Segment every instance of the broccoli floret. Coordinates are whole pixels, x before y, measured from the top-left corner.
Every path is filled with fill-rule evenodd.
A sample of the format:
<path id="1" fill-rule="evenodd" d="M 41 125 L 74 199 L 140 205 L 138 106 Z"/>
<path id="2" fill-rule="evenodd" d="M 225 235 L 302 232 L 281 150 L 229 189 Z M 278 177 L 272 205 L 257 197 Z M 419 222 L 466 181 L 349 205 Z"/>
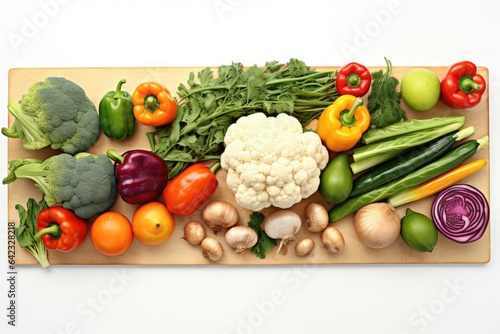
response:
<path id="1" fill-rule="evenodd" d="M 113 205 L 117 195 L 117 185 L 114 170 L 114 166 L 110 159 L 104 154 L 97 155 L 86 153 L 80 153 L 74 156 L 66 153 L 62 153 L 50 157 L 43 161 L 35 159 L 14 159 L 9 162 L 9 175 L 3 179 L 3 184 L 11 183 L 17 179 L 26 178 L 33 180 L 38 188 L 43 192 L 46 203 L 50 206 L 57 204 L 74 211 L 80 217 L 86 219 L 105 212 Z"/>
<path id="2" fill-rule="evenodd" d="M 15 119 L 10 129 L 2 128 L 2 132 L 6 137 L 19 138 L 23 141 L 23 148 L 30 150 L 37 150 L 49 146 L 54 149 L 61 149 L 64 153 L 73 154 L 85 151 L 95 144 L 101 132 L 99 117 L 95 105 L 87 96 L 84 90 L 74 82 L 62 77 L 48 77 L 42 82 L 38 82 L 32 85 L 20 101 L 9 101 L 8 109 Z"/>

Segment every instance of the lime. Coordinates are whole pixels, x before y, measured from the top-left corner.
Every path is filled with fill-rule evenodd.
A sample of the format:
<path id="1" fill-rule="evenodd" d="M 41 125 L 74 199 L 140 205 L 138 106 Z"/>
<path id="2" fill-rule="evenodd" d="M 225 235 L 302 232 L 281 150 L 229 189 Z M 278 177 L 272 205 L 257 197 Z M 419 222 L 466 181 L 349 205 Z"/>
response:
<path id="1" fill-rule="evenodd" d="M 401 95 L 405 103 L 411 108 L 417 111 L 426 111 L 434 107 L 438 101 L 440 96 L 440 81 L 436 74 L 429 69 L 421 68 L 416 68 L 408 71 L 404 76 L 401 82 Z"/>
<path id="2" fill-rule="evenodd" d="M 428 217 L 421 213 L 412 211 L 409 207 L 406 211 L 406 215 L 401 220 L 401 228 L 400 233 L 402 238 L 406 244 L 416 251 L 421 252 L 431 252 L 437 243 L 438 235 L 437 228 L 432 220 Z"/>

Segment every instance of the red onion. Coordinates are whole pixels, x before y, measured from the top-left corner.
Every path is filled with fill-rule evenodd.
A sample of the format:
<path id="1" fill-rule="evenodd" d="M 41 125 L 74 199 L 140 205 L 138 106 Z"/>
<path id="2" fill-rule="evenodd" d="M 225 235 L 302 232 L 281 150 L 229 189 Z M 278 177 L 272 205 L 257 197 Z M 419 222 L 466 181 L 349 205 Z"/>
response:
<path id="1" fill-rule="evenodd" d="M 487 200 L 482 192 L 473 186 L 465 184 L 458 184 L 449 187 L 438 194 L 432 204 L 432 217 L 437 228 L 443 235 L 452 240 L 461 243 L 467 243 L 475 241 L 481 238 L 487 228 L 489 220 L 489 205 Z"/>

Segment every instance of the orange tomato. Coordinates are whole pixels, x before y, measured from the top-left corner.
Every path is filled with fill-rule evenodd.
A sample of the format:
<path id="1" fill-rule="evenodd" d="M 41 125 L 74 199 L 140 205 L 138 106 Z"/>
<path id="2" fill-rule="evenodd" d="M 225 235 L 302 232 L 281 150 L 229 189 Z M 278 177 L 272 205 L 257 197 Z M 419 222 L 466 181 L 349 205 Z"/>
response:
<path id="1" fill-rule="evenodd" d="M 133 229 L 129 219 L 124 215 L 118 212 L 109 211 L 102 214 L 96 218 L 91 227 L 90 235 L 91 241 L 95 249 L 101 253 L 110 256 L 116 256 L 122 254 L 129 249 L 134 239 Z"/>
<path id="2" fill-rule="evenodd" d="M 139 206 L 134 213 L 132 219 L 132 228 L 137 239 L 141 242 L 148 245 L 156 245 L 164 242 L 172 235 L 175 225 L 175 220 L 173 214 L 168 209 L 166 205 L 160 202 L 152 201 Z"/>

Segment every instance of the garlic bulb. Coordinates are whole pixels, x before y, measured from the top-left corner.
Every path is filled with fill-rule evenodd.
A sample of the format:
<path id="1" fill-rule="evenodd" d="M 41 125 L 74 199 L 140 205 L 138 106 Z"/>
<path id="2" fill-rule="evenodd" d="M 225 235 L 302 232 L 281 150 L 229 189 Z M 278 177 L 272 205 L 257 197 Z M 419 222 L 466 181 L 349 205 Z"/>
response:
<path id="1" fill-rule="evenodd" d="M 279 254 L 280 250 L 295 241 L 295 236 L 300 229 L 302 222 L 300 216 L 292 210 L 282 209 L 283 210 L 276 211 L 272 213 L 265 218 L 263 223 L 265 232 L 270 238 L 277 239 L 281 239 L 276 255 Z"/>
<path id="2" fill-rule="evenodd" d="M 189 221 L 184 227 L 184 234 L 182 238 L 192 245 L 196 245 L 200 244 L 205 237 L 205 229 L 203 225 L 199 222 L 197 221 Z"/>
<path id="3" fill-rule="evenodd" d="M 331 253 L 339 253 L 343 251 L 345 247 L 345 241 L 341 232 L 336 228 L 332 226 L 329 226 L 322 231 L 321 238 L 324 250 Z"/>
<path id="4" fill-rule="evenodd" d="M 401 219 L 399 215 L 392 206 L 383 202 L 366 205 L 357 211 L 354 217 L 354 229 L 360 241 L 368 247 L 377 249 L 386 247 L 394 243 L 400 234 L 401 223 L 400 222 Z"/>
<path id="5" fill-rule="evenodd" d="M 232 227 L 227 231 L 225 235 L 225 239 L 227 243 L 230 247 L 235 249 L 238 254 L 252 247 L 257 243 L 258 239 L 257 232 L 253 229 L 247 226 L 240 225 Z"/>
<path id="6" fill-rule="evenodd" d="M 295 247 L 295 251 L 298 256 L 306 256 L 311 254 L 315 246 L 314 240 L 310 238 L 304 238 L 297 243 Z"/>
<path id="7" fill-rule="evenodd" d="M 208 259 L 215 262 L 220 260 L 222 258 L 223 254 L 223 248 L 220 242 L 214 238 L 210 237 L 206 237 L 201 243 L 201 248 L 203 256 Z"/>
<path id="8" fill-rule="evenodd" d="M 328 213 L 325 207 L 321 204 L 312 202 L 307 205 L 305 209 L 305 216 L 304 225 L 307 230 L 311 232 L 320 232 L 326 228 L 329 222 L 329 218 Z"/>
<path id="9" fill-rule="evenodd" d="M 235 207 L 229 203 L 224 201 L 211 201 L 208 205 L 204 207 L 201 214 L 203 220 L 214 232 L 216 234 L 224 228 L 229 228 L 237 224 L 239 219 L 239 214 Z"/>

